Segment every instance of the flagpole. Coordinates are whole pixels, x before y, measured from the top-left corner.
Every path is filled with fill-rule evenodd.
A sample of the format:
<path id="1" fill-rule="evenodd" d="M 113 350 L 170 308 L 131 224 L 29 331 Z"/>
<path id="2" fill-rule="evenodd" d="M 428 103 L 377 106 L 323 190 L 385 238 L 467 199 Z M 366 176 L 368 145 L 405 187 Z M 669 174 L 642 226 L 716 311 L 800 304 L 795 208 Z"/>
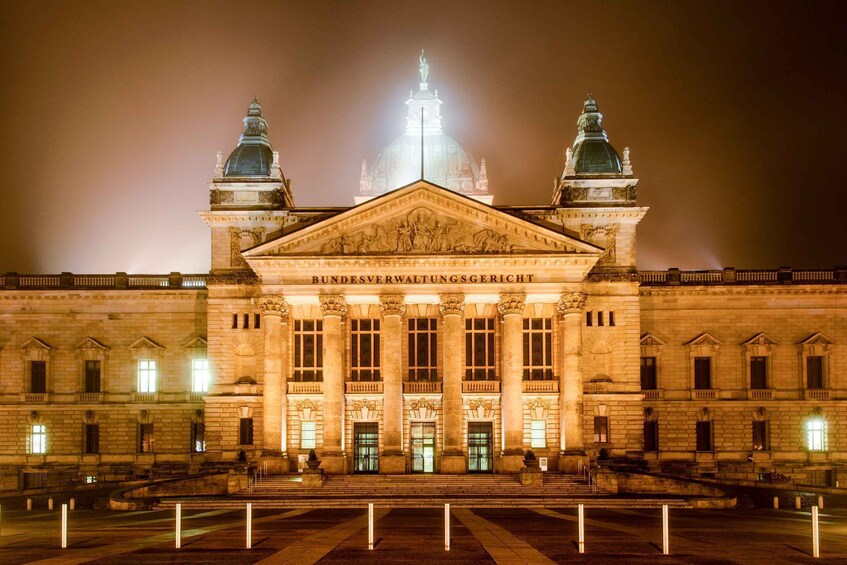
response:
<path id="1" fill-rule="evenodd" d="M 422 106 L 421 111 L 421 172 L 420 176 L 421 180 L 424 180 L 424 109 Z"/>

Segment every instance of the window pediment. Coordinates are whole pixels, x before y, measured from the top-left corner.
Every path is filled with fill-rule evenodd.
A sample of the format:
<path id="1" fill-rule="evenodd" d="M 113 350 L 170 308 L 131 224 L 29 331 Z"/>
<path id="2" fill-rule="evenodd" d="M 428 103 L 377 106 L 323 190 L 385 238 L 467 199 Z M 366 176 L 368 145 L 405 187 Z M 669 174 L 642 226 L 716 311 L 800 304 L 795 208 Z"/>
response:
<path id="1" fill-rule="evenodd" d="M 822 345 L 827 346 L 836 344 L 836 342 L 825 334 L 821 332 L 816 332 L 816 333 L 802 341 L 801 344 L 809 346 L 816 345 Z"/>
<path id="2" fill-rule="evenodd" d="M 704 332 L 697 337 L 690 341 L 685 344 L 690 347 L 697 346 L 703 346 L 716 348 L 724 344 L 722 342 L 707 332 Z"/>
<path id="3" fill-rule="evenodd" d="M 93 350 L 101 352 L 105 352 L 112 349 L 90 336 L 87 336 L 77 344 L 74 347 L 75 349 L 80 350 Z"/>
<path id="4" fill-rule="evenodd" d="M 188 342 L 183 345 L 182 347 L 187 350 L 192 351 L 203 351 L 207 350 L 208 346 L 207 340 L 201 336 L 196 336 Z"/>
<path id="5" fill-rule="evenodd" d="M 164 347 L 146 336 L 142 336 L 129 345 L 127 349 L 136 350 L 145 350 L 143 349 L 157 350 L 164 349 Z"/>
<path id="6" fill-rule="evenodd" d="M 658 347 L 666 345 L 666 342 L 665 342 L 653 334 L 649 332 L 643 335 L 640 340 L 640 345 L 643 347 Z"/>
<path id="7" fill-rule="evenodd" d="M 29 338 L 19 345 L 18 348 L 25 351 L 38 350 L 47 352 L 55 349 L 55 348 L 38 338 L 33 336 Z"/>

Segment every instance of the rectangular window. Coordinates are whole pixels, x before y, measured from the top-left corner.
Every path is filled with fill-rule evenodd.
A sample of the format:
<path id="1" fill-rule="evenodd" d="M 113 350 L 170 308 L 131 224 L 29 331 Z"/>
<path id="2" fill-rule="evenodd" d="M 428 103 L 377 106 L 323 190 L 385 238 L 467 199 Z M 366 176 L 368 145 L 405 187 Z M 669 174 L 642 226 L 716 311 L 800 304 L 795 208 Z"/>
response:
<path id="1" fill-rule="evenodd" d="M 322 355 L 322 320 L 294 320 L 294 381 L 323 381 L 322 366 L 323 362 Z"/>
<path id="2" fill-rule="evenodd" d="M 604 312 L 602 311 L 598 311 L 597 314 L 597 325 L 601 327 L 604 326 Z"/>
<path id="3" fill-rule="evenodd" d="M 531 420 L 531 448 L 547 448 L 546 433 L 546 420 Z"/>
<path id="4" fill-rule="evenodd" d="M 30 445 L 30 452 L 33 454 L 46 454 L 46 449 L 47 438 L 46 429 L 46 425 L 42 424 L 33 424 L 31 428 Z"/>
<path id="5" fill-rule="evenodd" d="M 232 323 L 231 328 L 233 329 L 237 329 L 238 327 L 238 314 L 233 314 L 232 317 Z"/>
<path id="6" fill-rule="evenodd" d="M 86 454 L 97 454 L 100 452 L 99 443 L 100 429 L 99 424 L 84 424 L 83 451 Z"/>
<path id="7" fill-rule="evenodd" d="M 140 360 L 138 363 L 138 393 L 151 393 L 156 392 L 157 379 L 156 376 L 156 361 L 148 360 Z"/>
<path id="8" fill-rule="evenodd" d="M 553 380 L 552 365 L 552 320 L 548 318 L 528 318 L 523 320 L 523 380 Z"/>
<path id="9" fill-rule="evenodd" d="M 208 391 L 209 378 L 208 359 L 202 358 L 196 358 L 191 360 L 192 380 L 192 392 L 199 393 L 204 393 Z"/>
<path id="10" fill-rule="evenodd" d="M 769 451 L 768 423 L 767 421 L 752 421 L 752 449 L 759 451 Z"/>
<path id="11" fill-rule="evenodd" d="M 86 360 L 84 368 L 85 370 L 85 375 L 84 388 L 86 393 L 101 393 L 101 362 L 98 360 Z"/>
<path id="12" fill-rule="evenodd" d="M 381 381 L 380 366 L 380 320 L 362 319 L 352 319 L 351 324 L 351 377 L 353 381 Z"/>
<path id="13" fill-rule="evenodd" d="M 408 323 L 408 381 L 437 381 L 437 318 L 409 318 Z"/>
<path id="14" fill-rule="evenodd" d="M 593 316 L 592 311 L 586 311 L 586 326 L 593 326 Z"/>
<path id="15" fill-rule="evenodd" d="M 659 431 L 658 426 L 658 421 L 645 421 L 643 426 L 644 440 L 644 451 L 659 451 L 659 439 L 658 435 Z"/>
<path id="16" fill-rule="evenodd" d="M 611 326 L 615 326 L 615 315 L 613 311 L 609 311 L 608 314 L 608 325 Z"/>
<path id="17" fill-rule="evenodd" d="M 807 389 L 820 389 L 824 388 L 823 381 L 823 356 L 809 356 L 806 358 L 807 380 Z"/>
<path id="18" fill-rule="evenodd" d="M 807 421 L 806 425 L 807 445 L 809 451 L 826 451 L 828 447 L 827 444 L 827 428 L 826 423 L 823 419 L 818 418 Z"/>
<path id="19" fill-rule="evenodd" d="M 254 329 L 260 329 L 261 327 L 261 315 L 257 313 L 255 314 L 254 315 Z"/>
<path id="20" fill-rule="evenodd" d="M 750 358 L 750 389 L 767 389 L 767 358 L 763 356 L 754 356 Z"/>
<path id="21" fill-rule="evenodd" d="M 713 451 L 712 432 L 712 421 L 698 421 L 696 424 L 696 451 Z"/>
<path id="22" fill-rule="evenodd" d="M 253 418 L 241 418 L 239 421 L 239 445 L 253 445 Z"/>
<path id="23" fill-rule="evenodd" d="M 30 392 L 33 393 L 42 394 L 47 392 L 46 388 L 46 361 L 30 361 Z"/>
<path id="24" fill-rule="evenodd" d="M 706 390 L 712 388 L 711 375 L 711 357 L 694 357 L 695 389 Z"/>
<path id="25" fill-rule="evenodd" d="M 314 449 L 316 446 L 316 440 L 315 421 L 301 421 L 300 449 Z"/>
<path id="26" fill-rule="evenodd" d="M 608 443 L 608 417 L 604 416 L 594 416 L 594 443 Z"/>
<path id="27" fill-rule="evenodd" d="M 200 453 L 205 452 L 206 448 L 205 435 L 205 424 L 201 422 L 191 422 L 191 436 L 190 440 L 191 444 L 191 451 L 194 453 Z"/>
<path id="28" fill-rule="evenodd" d="M 640 362 L 640 368 L 641 390 L 657 390 L 656 357 L 641 357 Z"/>
<path id="29" fill-rule="evenodd" d="M 154 425 L 150 422 L 145 424 L 139 424 L 138 445 L 138 453 L 153 453 L 155 445 L 154 430 Z"/>
<path id="30" fill-rule="evenodd" d="M 246 313 L 244 314 L 243 315 L 243 324 L 242 329 L 249 329 L 250 315 Z"/>
<path id="31" fill-rule="evenodd" d="M 465 367 L 465 380 L 496 380 L 495 344 L 495 320 L 490 318 L 465 319 Z"/>

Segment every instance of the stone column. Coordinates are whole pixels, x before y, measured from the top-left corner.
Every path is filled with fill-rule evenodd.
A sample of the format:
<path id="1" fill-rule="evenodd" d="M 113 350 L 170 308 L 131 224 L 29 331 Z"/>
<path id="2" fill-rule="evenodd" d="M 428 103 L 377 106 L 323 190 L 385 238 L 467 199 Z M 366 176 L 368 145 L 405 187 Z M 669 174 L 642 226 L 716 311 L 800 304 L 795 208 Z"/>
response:
<path id="1" fill-rule="evenodd" d="M 381 366 L 381 374 L 383 382 L 383 452 L 380 458 L 379 469 L 380 474 L 405 474 L 406 465 L 403 442 L 403 408 L 402 341 L 402 317 L 406 308 L 402 295 L 393 294 L 380 296 L 380 306 L 382 317 L 380 332 Z"/>
<path id="2" fill-rule="evenodd" d="M 262 296 L 259 303 L 263 314 L 264 350 L 263 418 L 263 458 L 267 457 L 270 466 L 276 467 L 275 472 L 284 472 L 288 471 L 286 462 L 279 459 L 286 456 L 285 424 L 286 420 L 287 383 L 284 377 L 284 340 L 282 328 L 283 320 L 288 318 L 289 308 L 283 297 L 276 295 Z"/>
<path id="3" fill-rule="evenodd" d="M 523 361 L 523 314 L 525 299 L 525 293 L 503 293 L 500 298 L 498 310 L 503 320 L 501 346 L 503 368 L 501 376 L 501 405 L 503 428 L 503 443 L 504 449 L 500 469 L 503 473 L 518 473 L 523 466 L 523 438 L 524 437 L 522 399 Z"/>
<path id="4" fill-rule="evenodd" d="M 442 315 L 442 328 L 440 339 L 442 344 L 443 358 L 442 372 L 443 382 L 442 410 L 443 414 L 443 448 L 441 460 L 441 472 L 445 474 L 467 473 L 466 455 L 463 449 L 464 428 L 463 424 L 462 387 L 463 370 L 464 332 L 463 326 L 464 296 L 460 294 L 447 294 L 441 296 L 440 311 Z"/>
<path id="5" fill-rule="evenodd" d="M 342 320 L 347 311 L 347 305 L 342 295 L 321 295 L 320 304 L 323 315 L 323 410 L 323 438 L 322 467 L 327 474 L 346 474 L 346 459 L 344 454 L 343 417 L 345 387 L 344 368 L 344 335 L 342 327 Z"/>
<path id="6" fill-rule="evenodd" d="M 576 472 L 578 468 L 578 461 L 584 457 L 582 348 L 582 322 L 587 296 L 584 292 L 564 293 L 557 306 L 558 311 L 564 323 L 563 341 L 563 362 L 560 377 L 560 390 L 559 397 L 561 450 L 559 466 L 560 471 Z"/>

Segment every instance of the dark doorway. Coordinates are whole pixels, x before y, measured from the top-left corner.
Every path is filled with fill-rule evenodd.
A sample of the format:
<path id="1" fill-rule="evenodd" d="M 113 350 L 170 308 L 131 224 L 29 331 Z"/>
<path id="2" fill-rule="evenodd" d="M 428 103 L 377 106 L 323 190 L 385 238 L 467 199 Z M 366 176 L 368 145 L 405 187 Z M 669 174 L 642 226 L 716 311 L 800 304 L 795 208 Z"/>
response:
<path id="1" fill-rule="evenodd" d="M 491 473 L 493 469 L 493 434 L 491 422 L 468 422 L 468 473 Z"/>
<path id="2" fill-rule="evenodd" d="M 353 434 L 354 464 L 354 473 L 378 473 L 378 423 L 354 423 Z"/>

